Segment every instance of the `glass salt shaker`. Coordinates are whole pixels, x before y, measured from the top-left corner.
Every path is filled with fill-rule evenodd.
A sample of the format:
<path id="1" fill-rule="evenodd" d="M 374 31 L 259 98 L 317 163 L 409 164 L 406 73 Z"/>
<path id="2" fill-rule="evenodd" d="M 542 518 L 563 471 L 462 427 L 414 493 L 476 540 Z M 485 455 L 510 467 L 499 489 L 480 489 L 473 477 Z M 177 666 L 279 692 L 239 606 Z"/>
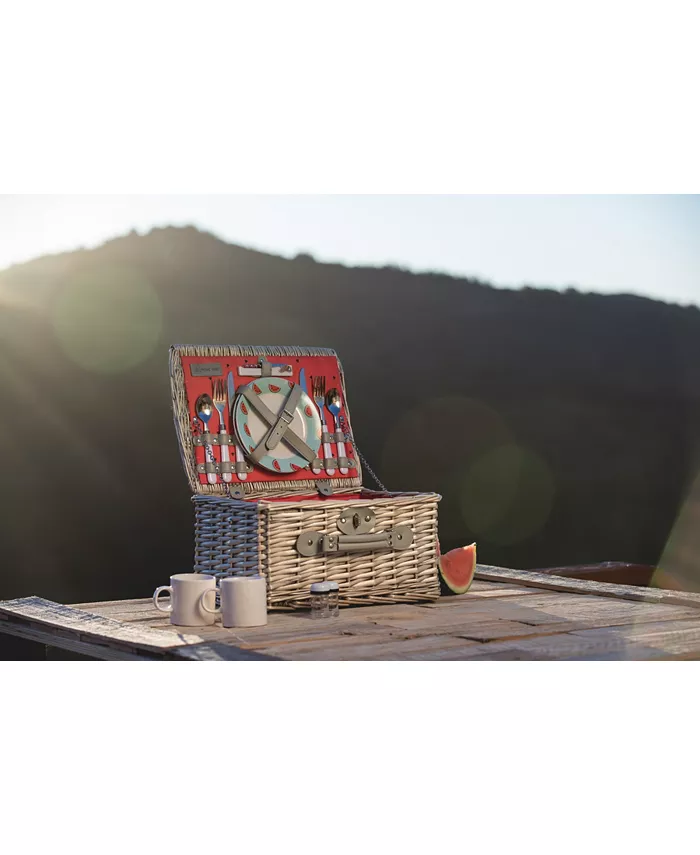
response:
<path id="1" fill-rule="evenodd" d="M 310 589 L 311 597 L 311 618 L 316 619 L 327 618 L 331 616 L 330 608 L 332 588 L 332 583 L 323 581 L 312 584 Z"/>
<path id="2" fill-rule="evenodd" d="M 329 594 L 329 617 L 335 617 L 339 616 L 339 586 L 337 582 L 329 582 L 327 583 L 330 587 Z"/>

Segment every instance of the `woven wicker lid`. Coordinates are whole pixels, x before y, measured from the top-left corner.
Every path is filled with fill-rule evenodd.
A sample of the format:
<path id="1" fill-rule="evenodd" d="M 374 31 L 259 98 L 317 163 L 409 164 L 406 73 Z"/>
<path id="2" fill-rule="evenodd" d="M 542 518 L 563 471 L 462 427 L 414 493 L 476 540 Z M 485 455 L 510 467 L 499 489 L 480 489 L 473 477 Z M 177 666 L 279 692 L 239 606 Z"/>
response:
<path id="1" fill-rule="evenodd" d="M 224 482 L 220 474 L 216 474 L 216 483 L 207 483 L 207 476 L 201 472 L 204 461 L 204 449 L 195 442 L 197 421 L 194 411 L 195 400 L 204 391 L 209 392 L 214 377 L 226 384 L 228 372 L 234 372 L 237 395 L 239 388 L 255 379 L 249 376 L 239 377 L 239 370 L 257 367 L 261 358 L 273 363 L 288 359 L 292 372 L 288 382 L 298 384 L 302 366 L 308 378 L 316 372 L 327 377 L 341 391 L 344 420 L 352 436 L 350 414 L 342 366 L 335 351 L 327 348 L 290 346 L 176 345 L 170 348 L 170 374 L 174 422 L 182 463 L 192 492 L 196 494 L 230 496 L 234 498 L 272 497 L 314 494 L 318 492 L 340 493 L 355 490 L 362 485 L 362 474 L 359 461 L 352 445 L 353 466 L 345 476 L 336 471 L 332 477 L 322 470 L 317 476 L 308 467 L 290 474 L 265 471 L 256 466 L 242 480 L 233 472 L 230 483 Z M 215 461 L 220 462 L 221 448 L 211 446 Z M 325 416 L 329 432 L 333 430 L 332 418 L 326 408 Z M 235 460 L 234 446 L 230 446 L 230 461 Z M 337 447 L 332 445 L 333 452 L 337 454 Z"/>

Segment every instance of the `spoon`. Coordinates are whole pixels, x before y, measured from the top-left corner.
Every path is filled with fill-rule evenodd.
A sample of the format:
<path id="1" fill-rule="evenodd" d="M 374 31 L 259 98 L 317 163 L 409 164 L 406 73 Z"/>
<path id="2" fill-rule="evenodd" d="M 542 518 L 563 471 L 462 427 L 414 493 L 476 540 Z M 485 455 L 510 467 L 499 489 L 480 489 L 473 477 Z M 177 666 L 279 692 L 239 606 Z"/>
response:
<path id="1" fill-rule="evenodd" d="M 339 391 L 334 388 L 329 390 L 326 396 L 326 405 L 328 409 L 332 414 L 334 418 L 334 424 L 336 433 L 340 430 L 339 426 L 338 417 L 341 411 L 342 401 Z M 337 452 L 339 458 L 345 458 L 346 454 L 345 445 L 343 441 L 337 441 Z M 339 472 L 344 475 L 348 475 L 348 467 L 340 467 Z"/>
<path id="2" fill-rule="evenodd" d="M 210 396 L 206 394 L 201 394 L 196 402 L 195 407 L 198 417 L 204 426 L 205 433 L 208 432 L 208 423 L 213 413 L 213 402 Z M 206 462 L 215 462 L 212 447 L 208 442 L 205 446 L 205 458 Z M 216 474 L 209 472 L 207 475 L 207 481 L 211 484 L 216 484 L 217 480 Z"/>

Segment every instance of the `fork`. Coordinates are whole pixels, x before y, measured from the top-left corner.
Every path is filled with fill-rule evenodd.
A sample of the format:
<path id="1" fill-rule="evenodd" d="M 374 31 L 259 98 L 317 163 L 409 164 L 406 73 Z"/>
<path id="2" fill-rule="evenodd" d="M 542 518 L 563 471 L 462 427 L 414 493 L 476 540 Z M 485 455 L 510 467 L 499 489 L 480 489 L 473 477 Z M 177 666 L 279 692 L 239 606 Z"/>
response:
<path id="1" fill-rule="evenodd" d="M 226 434 L 226 426 L 224 416 L 224 411 L 226 404 L 226 398 L 224 388 L 224 384 L 222 379 L 216 379 L 212 381 L 212 397 L 214 405 L 219 414 L 219 435 Z M 230 458 L 228 445 L 221 443 L 220 446 L 221 462 L 228 462 Z M 222 473 L 222 479 L 229 484 L 232 480 L 232 473 Z"/>
<path id="2" fill-rule="evenodd" d="M 324 377 L 317 376 L 312 378 L 312 392 L 315 402 L 320 414 L 321 424 L 323 434 L 327 434 L 328 432 L 324 414 L 326 381 Z M 328 475 L 334 475 L 336 470 L 334 464 L 330 443 L 323 441 L 323 447 L 325 468 Z"/>

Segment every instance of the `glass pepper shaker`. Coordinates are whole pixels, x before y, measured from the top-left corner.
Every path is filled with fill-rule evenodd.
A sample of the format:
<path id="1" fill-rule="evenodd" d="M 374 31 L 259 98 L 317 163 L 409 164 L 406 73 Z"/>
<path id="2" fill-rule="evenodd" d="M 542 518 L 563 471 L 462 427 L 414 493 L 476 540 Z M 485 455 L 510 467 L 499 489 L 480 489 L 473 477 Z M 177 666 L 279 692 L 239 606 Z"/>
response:
<path id="1" fill-rule="evenodd" d="M 331 617 L 330 616 L 331 583 L 323 581 L 312 584 L 310 589 L 311 597 L 311 615 L 312 619 L 319 619 Z"/>
<path id="2" fill-rule="evenodd" d="M 339 616 L 339 586 L 337 582 L 329 582 L 327 583 L 330 587 L 329 594 L 329 617 L 335 617 Z"/>

